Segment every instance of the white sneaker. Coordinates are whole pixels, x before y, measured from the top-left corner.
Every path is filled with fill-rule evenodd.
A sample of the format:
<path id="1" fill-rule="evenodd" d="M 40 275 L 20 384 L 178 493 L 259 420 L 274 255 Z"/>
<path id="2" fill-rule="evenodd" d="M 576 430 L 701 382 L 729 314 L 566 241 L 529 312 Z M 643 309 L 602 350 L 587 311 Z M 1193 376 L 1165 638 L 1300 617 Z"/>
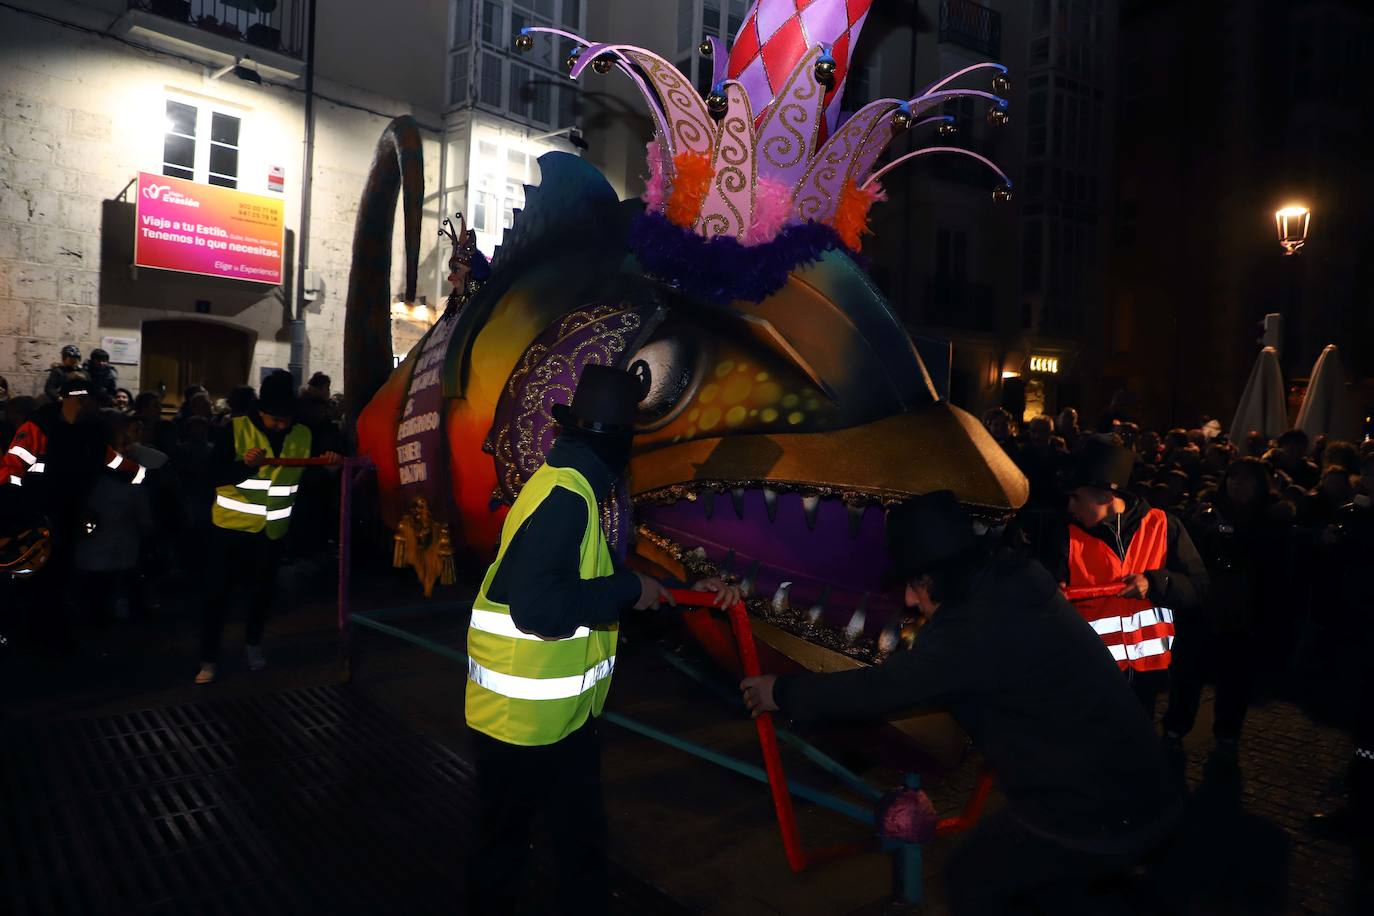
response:
<path id="1" fill-rule="evenodd" d="M 206 685 L 212 683 L 216 678 L 217 669 L 215 663 L 202 663 L 201 667 L 194 680 L 196 685 Z"/>
<path id="2" fill-rule="evenodd" d="M 247 659 L 248 667 L 250 671 L 262 671 L 266 666 L 266 661 L 265 656 L 260 646 L 246 645 L 245 652 Z"/>

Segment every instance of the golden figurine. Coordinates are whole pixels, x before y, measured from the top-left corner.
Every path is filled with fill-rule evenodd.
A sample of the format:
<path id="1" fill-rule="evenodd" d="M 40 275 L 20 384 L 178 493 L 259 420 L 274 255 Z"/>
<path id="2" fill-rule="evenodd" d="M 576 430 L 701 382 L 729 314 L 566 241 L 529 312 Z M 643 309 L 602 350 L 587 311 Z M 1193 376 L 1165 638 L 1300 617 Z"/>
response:
<path id="1" fill-rule="evenodd" d="M 447 525 L 434 520 L 426 499 L 418 496 L 412 503 L 398 525 L 393 538 L 393 567 L 400 568 L 408 565 L 414 568 L 426 598 L 431 598 L 435 582 L 439 581 L 445 585 L 452 585 L 455 580 L 452 546 Z"/>

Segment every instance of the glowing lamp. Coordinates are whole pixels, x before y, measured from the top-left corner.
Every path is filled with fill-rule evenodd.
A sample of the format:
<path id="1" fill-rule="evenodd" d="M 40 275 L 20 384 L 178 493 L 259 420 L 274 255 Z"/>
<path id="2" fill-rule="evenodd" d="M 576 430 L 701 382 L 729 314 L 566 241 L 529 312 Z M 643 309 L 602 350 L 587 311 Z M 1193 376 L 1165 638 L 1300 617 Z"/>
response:
<path id="1" fill-rule="evenodd" d="M 1287 255 L 1294 255 L 1306 243 L 1309 231 L 1311 214 L 1307 207 L 1299 205 L 1289 205 L 1275 212 L 1276 226 L 1280 243 Z"/>

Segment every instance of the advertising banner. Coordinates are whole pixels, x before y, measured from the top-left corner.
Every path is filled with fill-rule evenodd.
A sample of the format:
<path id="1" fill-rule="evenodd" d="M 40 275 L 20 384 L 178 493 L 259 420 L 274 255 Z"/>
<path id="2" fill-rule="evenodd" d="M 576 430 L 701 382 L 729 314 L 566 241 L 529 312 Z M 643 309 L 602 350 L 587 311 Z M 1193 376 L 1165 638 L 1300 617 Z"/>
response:
<path id="1" fill-rule="evenodd" d="M 284 244 L 284 200 L 167 176 L 139 172 L 138 181 L 134 262 L 138 266 L 276 285 L 282 283 L 282 255 Z"/>

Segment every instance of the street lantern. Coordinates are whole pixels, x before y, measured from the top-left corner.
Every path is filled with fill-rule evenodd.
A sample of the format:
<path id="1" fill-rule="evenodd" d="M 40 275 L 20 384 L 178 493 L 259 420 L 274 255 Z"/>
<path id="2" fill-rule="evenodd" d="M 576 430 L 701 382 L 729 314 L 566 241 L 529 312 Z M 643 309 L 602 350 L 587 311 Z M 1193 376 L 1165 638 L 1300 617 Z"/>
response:
<path id="1" fill-rule="evenodd" d="M 1307 207 L 1299 205 L 1289 205 L 1275 212 L 1276 225 L 1280 244 L 1284 249 L 1286 255 L 1294 255 L 1305 244 L 1308 236 L 1311 214 Z"/>

